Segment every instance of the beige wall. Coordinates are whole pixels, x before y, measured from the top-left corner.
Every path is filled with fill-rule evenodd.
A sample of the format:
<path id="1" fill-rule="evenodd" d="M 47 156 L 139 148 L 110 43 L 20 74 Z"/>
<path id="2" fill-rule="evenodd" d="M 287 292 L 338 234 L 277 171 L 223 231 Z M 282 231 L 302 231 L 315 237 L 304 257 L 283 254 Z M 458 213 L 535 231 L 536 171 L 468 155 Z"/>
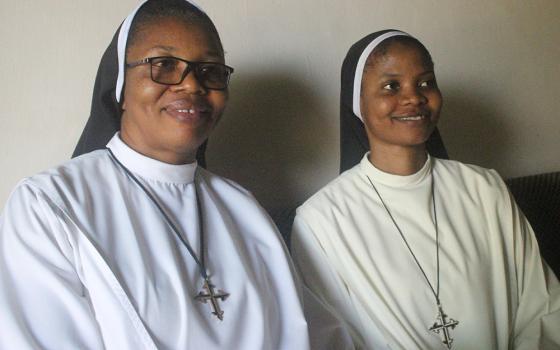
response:
<path id="1" fill-rule="evenodd" d="M 468 1 L 322 0 L 198 0 L 215 22 L 222 36 L 228 61 L 236 70 L 231 87 L 231 100 L 223 120 L 211 138 L 208 157 L 210 170 L 234 179 L 253 191 L 268 208 L 288 205 L 305 198 L 338 174 L 338 106 L 340 65 L 348 47 L 365 34 L 382 28 L 398 28 L 414 34 L 426 44 L 433 54 L 445 104 L 440 127 L 452 158 L 498 169 L 506 177 L 560 170 L 560 117 L 558 105 L 560 98 L 560 0 L 474 0 Z M 0 0 L 0 76 L 2 80 L 0 87 L 0 208 L 18 180 L 67 159 L 70 155 L 88 116 L 95 72 L 102 53 L 120 22 L 136 4 L 136 0 L 50 0 Z"/>

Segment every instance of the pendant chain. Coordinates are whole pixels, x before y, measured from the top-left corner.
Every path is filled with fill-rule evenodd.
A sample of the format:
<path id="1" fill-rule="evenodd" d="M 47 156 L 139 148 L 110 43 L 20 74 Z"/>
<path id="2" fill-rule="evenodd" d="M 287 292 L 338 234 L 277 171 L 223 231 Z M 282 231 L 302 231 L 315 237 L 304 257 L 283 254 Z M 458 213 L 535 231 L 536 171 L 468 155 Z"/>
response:
<path id="1" fill-rule="evenodd" d="M 112 158 L 125 172 L 143 191 L 156 207 L 168 225 L 186 248 L 191 256 L 198 266 L 202 277 L 206 282 L 208 278 L 205 265 L 204 242 L 204 232 L 202 210 L 200 200 L 198 195 L 196 181 L 194 181 L 194 185 L 200 229 L 200 258 L 198 258 L 191 246 L 180 233 L 179 230 L 169 217 L 155 198 L 130 170 L 120 162 L 109 148 L 107 148 Z"/>
<path id="2" fill-rule="evenodd" d="M 431 178 L 432 182 L 431 191 L 435 227 L 436 245 L 436 278 L 437 284 L 435 290 L 427 275 L 410 246 L 403 233 L 380 194 L 376 187 L 373 183 L 371 179 L 366 175 L 372 187 L 375 191 L 381 202 L 384 208 L 388 214 L 413 258 L 416 264 L 419 268 L 422 273 L 432 292 L 434 296 L 437 303 L 438 307 L 441 307 L 439 296 L 440 286 L 440 275 L 439 252 L 439 234 L 435 199 L 434 190 L 435 186 L 435 182 L 434 177 L 432 172 Z"/>
<path id="3" fill-rule="evenodd" d="M 437 303 L 438 311 L 435 322 L 428 330 L 435 333 L 440 336 L 440 341 L 450 350 L 454 341 L 449 332 L 459 325 L 459 321 L 451 318 L 444 312 L 439 298 L 440 286 L 440 269 L 439 246 L 439 233 L 437 217 L 437 213 L 435 199 L 435 179 L 432 171 L 431 176 L 431 193 L 435 228 L 436 244 L 436 289 L 432 284 L 409 244 L 404 235 L 376 187 L 370 178 L 366 175 L 372 187 L 375 191 L 385 209 L 408 249 L 416 264 L 422 273 L 434 296 Z"/>

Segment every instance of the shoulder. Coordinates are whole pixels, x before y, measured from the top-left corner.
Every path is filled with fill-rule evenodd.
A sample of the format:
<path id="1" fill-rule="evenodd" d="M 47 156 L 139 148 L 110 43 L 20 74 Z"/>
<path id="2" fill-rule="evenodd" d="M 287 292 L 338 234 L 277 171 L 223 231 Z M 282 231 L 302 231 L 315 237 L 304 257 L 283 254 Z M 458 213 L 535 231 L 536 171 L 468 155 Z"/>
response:
<path id="1" fill-rule="evenodd" d="M 313 195 L 298 208 L 296 215 L 301 218 L 310 215 L 333 213 L 333 211 L 345 210 L 345 208 L 350 209 L 356 199 L 356 194 L 365 183 L 365 179 L 360 176 L 359 165 L 356 166 L 344 172 L 330 182 Z"/>
<path id="2" fill-rule="evenodd" d="M 57 204 L 60 205 L 68 196 L 75 197 L 80 197 L 87 196 L 88 191 L 93 191 L 100 188 L 96 184 L 108 175 L 114 167 L 105 150 L 98 150 L 67 161 L 59 165 L 22 180 L 14 191 L 24 187 L 34 188 L 34 191 L 43 193 Z"/>
<path id="3" fill-rule="evenodd" d="M 482 184 L 486 184 L 491 186 L 503 183 L 503 180 L 496 170 L 490 169 L 475 165 L 459 162 L 459 161 L 434 158 L 434 167 L 435 171 L 444 175 L 454 175 L 458 177 L 463 181 L 468 181 L 477 182 Z"/>
<path id="4" fill-rule="evenodd" d="M 466 164 L 458 161 L 434 158 L 434 173 L 439 184 L 449 189 L 454 188 L 468 192 L 471 196 L 478 194 L 486 198 L 493 197 L 497 197 L 510 196 L 504 181 L 496 170 L 470 164 Z"/>
<path id="5" fill-rule="evenodd" d="M 88 174 L 92 171 L 100 166 L 103 166 L 109 159 L 106 150 L 99 150 L 82 155 L 76 158 L 71 159 L 51 168 L 41 172 L 26 179 L 26 181 L 37 184 L 50 181 L 55 181 L 58 179 L 67 179 L 82 175 Z"/>
<path id="6" fill-rule="evenodd" d="M 230 215 L 239 219 L 246 219 L 253 220 L 264 219 L 269 220 L 268 215 L 258 202 L 251 192 L 247 190 L 240 185 L 233 181 L 215 174 L 205 169 L 201 169 L 197 170 L 202 179 L 202 186 L 206 187 L 215 202 L 226 208 Z"/>
<path id="7" fill-rule="evenodd" d="M 221 193 L 242 198 L 249 200 L 255 200 L 251 192 L 246 189 L 236 182 L 230 179 L 223 177 L 212 172 L 206 169 L 199 167 L 197 171 L 203 179 L 206 184 L 211 188 Z"/>
<path id="8" fill-rule="evenodd" d="M 272 220 L 266 211 L 255 198 L 252 193 L 234 181 L 215 174 L 205 169 L 201 168 L 197 172 L 202 179 L 201 187 L 203 191 L 207 191 L 213 202 L 217 206 L 219 214 L 227 217 L 227 221 L 232 225 L 238 228 L 245 238 L 250 237 L 251 244 L 272 246 L 281 242 L 280 235 Z M 276 247 L 282 247 L 282 244 Z"/>

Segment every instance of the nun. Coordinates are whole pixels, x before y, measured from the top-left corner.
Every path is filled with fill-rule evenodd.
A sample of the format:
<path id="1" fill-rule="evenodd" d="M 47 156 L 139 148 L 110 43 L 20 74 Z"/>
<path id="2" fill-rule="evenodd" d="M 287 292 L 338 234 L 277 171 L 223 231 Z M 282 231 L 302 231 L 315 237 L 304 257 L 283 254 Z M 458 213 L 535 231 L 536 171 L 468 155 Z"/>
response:
<path id="1" fill-rule="evenodd" d="M 284 244 L 273 223 L 251 194 L 237 184 L 202 168 L 204 143 L 220 119 L 228 98 L 228 83 L 234 69 L 225 64 L 223 48 L 214 24 L 201 8 L 185 0 L 149 0 L 141 3 L 122 23 L 102 59 L 95 85 L 90 118 L 71 161 L 21 181 L 11 195 L 0 220 L 0 349 L 299 349 L 320 348 L 331 341 L 328 335 L 335 335 L 342 345 L 347 339 L 342 330 L 318 309 L 311 309 L 331 334 L 318 335 L 315 343 L 310 343 L 310 327 L 304 315 L 303 291 L 297 280 Z"/>
<path id="2" fill-rule="evenodd" d="M 560 283 L 541 258 L 533 231 L 496 171 L 448 160 L 439 135 L 434 133 L 443 100 L 436 81 L 432 58 L 422 43 L 402 31 L 386 30 L 367 35 L 351 47 L 342 65 L 341 106 L 341 167 L 344 172 L 298 208 L 292 234 L 292 254 L 305 284 L 343 319 L 359 349 L 560 349 Z"/>

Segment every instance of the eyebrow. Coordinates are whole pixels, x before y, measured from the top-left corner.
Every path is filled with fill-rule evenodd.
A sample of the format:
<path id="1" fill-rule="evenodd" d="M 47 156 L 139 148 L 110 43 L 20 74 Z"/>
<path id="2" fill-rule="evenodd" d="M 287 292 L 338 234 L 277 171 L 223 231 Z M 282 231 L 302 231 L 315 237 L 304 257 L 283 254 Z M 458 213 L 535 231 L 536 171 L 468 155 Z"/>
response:
<path id="1" fill-rule="evenodd" d="M 154 46 L 150 49 L 160 49 L 166 51 L 175 51 L 176 49 L 175 47 L 162 45 L 157 45 L 155 46 Z"/>
<path id="2" fill-rule="evenodd" d="M 401 74 L 395 73 L 384 73 L 383 72 L 382 77 L 387 77 L 392 78 L 401 76 Z M 431 74 L 435 74 L 434 71 L 435 70 L 428 70 L 423 72 L 419 74 L 417 75 L 420 76 Z"/>
<path id="3" fill-rule="evenodd" d="M 155 50 L 157 49 L 169 52 L 170 53 L 174 53 L 172 52 L 177 51 L 177 48 L 172 46 L 160 45 L 155 45 L 157 46 L 153 46 L 150 50 Z M 218 59 L 222 58 L 221 52 L 213 50 L 210 50 L 205 53 L 205 56 L 207 56 L 210 58 L 218 58 Z"/>

